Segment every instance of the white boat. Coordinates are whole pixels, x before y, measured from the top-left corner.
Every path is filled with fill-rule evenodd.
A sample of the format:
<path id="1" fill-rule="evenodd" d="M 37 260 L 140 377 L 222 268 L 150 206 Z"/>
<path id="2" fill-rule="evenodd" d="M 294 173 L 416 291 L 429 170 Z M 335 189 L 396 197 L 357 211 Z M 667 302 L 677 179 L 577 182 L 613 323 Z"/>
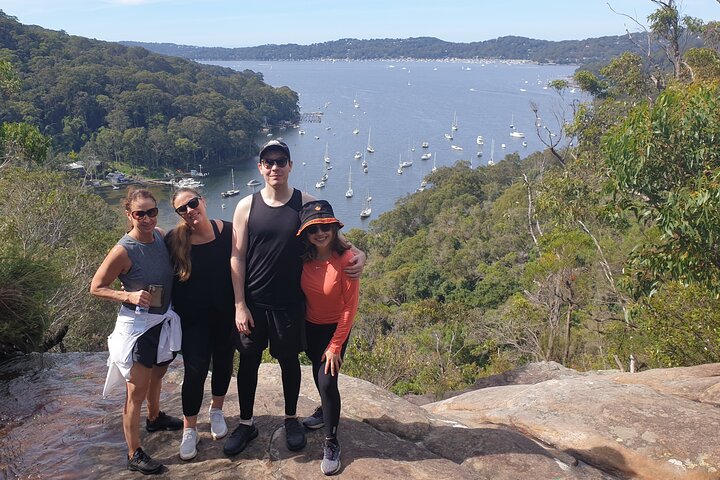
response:
<path id="1" fill-rule="evenodd" d="M 427 181 L 423 179 L 420 185 L 416 190 L 417 192 L 421 192 L 424 191 L 427 185 Z"/>
<path id="2" fill-rule="evenodd" d="M 352 133 L 355 135 L 358 135 L 360 132 L 361 131 L 357 128 L 355 128 Z"/>
<path id="3" fill-rule="evenodd" d="M 313 137 L 317 140 L 321 139 L 320 138 L 320 137 L 316 135 L 316 136 Z"/>
<path id="4" fill-rule="evenodd" d="M 354 155 L 354 158 L 357 159 L 361 159 L 362 157 L 362 155 L 360 151 L 356 151 Z"/>
<path id="5" fill-rule="evenodd" d="M 434 172 L 437 170 L 436 163 L 436 155 L 434 152 L 433 157 L 433 166 L 431 171 Z"/>
<path id="6" fill-rule="evenodd" d="M 479 145 L 484 145 L 484 141 L 483 136 L 479 135 L 478 135 L 476 139 L 476 143 Z"/>
<path id="7" fill-rule="evenodd" d="M 492 139 L 491 142 L 491 151 L 490 158 L 487 163 L 488 166 L 492 166 L 495 164 L 494 159 L 494 139 Z"/>
<path id="8" fill-rule="evenodd" d="M 452 133 L 445 133 L 444 136 L 447 140 L 453 140 L 453 136 Z"/>
<path id="9" fill-rule="evenodd" d="M 523 147 L 527 147 L 528 143 L 527 145 L 527 141 L 523 141 L 522 144 Z"/>
<path id="10" fill-rule="evenodd" d="M 194 177 L 204 177 L 208 175 L 208 173 L 203 173 L 202 170 L 202 166 L 200 163 L 199 167 L 199 171 L 194 169 L 191 169 L 190 172 L 191 176 Z"/>
<path id="11" fill-rule="evenodd" d="M 424 148 L 429 148 L 429 143 L 427 142 L 422 142 L 421 147 Z"/>
<path id="12" fill-rule="evenodd" d="M 371 144 L 370 140 L 371 136 L 371 132 L 369 128 L 368 136 L 368 140 L 366 150 L 370 153 L 374 153 L 375 151 Z"/>
<path id="13" fill-rule="evenodd" d="M 353 197 L 354 193 L 352 187 L 352 170 L 351 168 L 349 173 L 348 180 L 348 189 L 345 194 L 345 198 L 349 198 Z"/>
<path id="14" fill-rule="evenodd" d="M 182 179 L 170 182 L 172 183 L 170 184 L 176 188 L 199 188 L 204 186 L 204 184 L 192 178 L 182 178 Z"/>
<path id="15" fill-rule="evenodd" d="M 403 157 L 400 155 L 399 163 L 398 165 L 397 174 L 402 174 L 403 172 L 403 168 L 401 158 Z"/>
<path id="16" fill-rule="evenodd" d="M 511 121 L 509 126 L 512 130 L 513 129 L 515 128 L 514 123 L 514 114 L 511 114 Z"/>
<path id="17" fill-rule="evenodd" d="M 525 136 L 526 135 L 522 132 L 516 131 L 512 131 L 510 134 L 511 137 L 518 138 L 524 138 Z"/>
<path id="18" fill-rule="evenodd" d="M 421 160 L 427 160 L 431 158 L 432 158 L 432 154 L 428 153 L 426 153 L 421 156 Z"/>
<path id="19" fill-rule="evenodd" d="M 463 149 L 462 147 L 455 145 L 451 145 L 451 148 L 458 151 L 462 151 Z"/>
<path id="20" fill-rule="evenodd" d="M 329 164 L 331 161 L 329 154 L 329 146 L 327 142 L 326 143 L 326 148 L 325 153 L 323 158 L 325 163 Z"/>
<path id="21" fill-rule="evenodd" d="M 298 131 L 298 134 L 301 135 L 305 135 L 306 131 L 305 133 L 305 130 L 302 130 L 302 129 Z"/>
<path id="22" fill-rule="evenodd" d="M 457 131 L 458 129 L 457 119 L 456 112 L 454 112 L 453 121 L 451 126 L 451 130 L 453 131 Z M 469 71 L 469 68 L 468 69 Z"/>
<path id="23" fill-rule="evenodd" d="M 363 207 L 363 208 L 360 213 L 360 217 L 362 218 L 366 218 L 370 216 L 372 212 L 371 206 L 371 202 L 372 198 L 369 194 L 369 191 L 368 194 L 364 202 Z"/>
<path id="24" fill-rule="evenodd" d="M 404 161 L 400 163 L 400 167 L 403 168 L 409 167 L 412 166 L 413 162 L 411 161 Z"/>
<path id="25" fill-rule="evenodd" d="M 247 182 L 247 186 L 252 186 L 250 187 L 258 186 L 261 184 L 258 180 L 254 179 L 251 179 L 251 180 Z"/>
<path id="26" fill-rule="evenodd" d="M 221 197 L 225 198 L 237 195 L 241 193 L 239 189 L 236 189 L 235 184 L 234 173 L 234 169 L 231 168 L 231 189 L 228 190 L 220 193 Z"/>
<path id="27" fill-rule="evenodd" d="M 325 181 L 321 181 L 323 180 L 316 182 L 315 187 L 316 189 L 320 189 L 325 187 Z"/>
<path id="28" fill-rule="evenodd" d="M 329 176 L 327 172 L 327 165 L 324 165 L 323 168 L 323 173 L 321 177 L 320 182 L 324 182 L 328 180 Z"/>

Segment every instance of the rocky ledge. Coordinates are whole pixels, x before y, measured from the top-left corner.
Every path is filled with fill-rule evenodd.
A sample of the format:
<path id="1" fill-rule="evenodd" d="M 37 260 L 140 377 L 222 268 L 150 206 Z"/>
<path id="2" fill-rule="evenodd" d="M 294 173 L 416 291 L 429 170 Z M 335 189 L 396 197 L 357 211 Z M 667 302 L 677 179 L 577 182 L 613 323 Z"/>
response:
<path id="1" fill-rule="evenodd" d="M 417 405 L 364 381 L 343 375 L 340 381 L 343 404 L 339 438 L 343 448 L 341 478 L 350 479 L 628 479 L 720 479 L 720 364 L 648 371 L 632 374 L 613 372 L 579 373 L 552 363 L 541 363 L 479 381 L 475 389 L 438 402 Z M 12 360 L 0 367 L 0 478 L 136 478 L 140 475 L 126 471 L 120 413 L 124 395 L 103 399 L 100 394 L 105 374 L 105 353 L 34 355 Z M 168 467 L 158 478 L 187 479 L 263 478 L 292 479 L 326 478 L 320 471 L 322 431 L 308 432 L 308 444 L 300 453 L 286 450 L 282 425 L 283 400 L 279 368 L 272 363 L 261 366 L 255 413 L 260 435 L 240 454 L 230 459 L 222 453 L 223 440 L 211 440 L 205 406 L 200 414 L 198 456 L 186 463 L 177 456 L 181 432 L 141 433 L 145 450 Z M 172 415 L 181 414 L 180 385 L 183 374 L 180 360 L 172 365 L 164 388 L 162 409 Z M 298 414 L 309 415 L 319 403 L 308 367 L 304 367 Z M 234 381 L 226 401 L 225 412 L 231 431 L 239 417 Z"/>

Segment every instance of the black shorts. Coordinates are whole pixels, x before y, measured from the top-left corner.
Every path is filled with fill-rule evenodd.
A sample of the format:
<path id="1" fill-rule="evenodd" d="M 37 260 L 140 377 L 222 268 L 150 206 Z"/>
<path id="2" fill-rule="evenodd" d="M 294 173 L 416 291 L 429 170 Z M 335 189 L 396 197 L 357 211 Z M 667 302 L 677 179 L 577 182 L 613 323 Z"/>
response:
<path id="1" fill-rule="evenodd" d="M 337 323 L 331 324 L 315 324 L 306 320 L 306 340 L 307 344 L 306 353 L 309 359 L 315 364 L 322 364 L 321 359 L 325 352 L 333 337 L 338 325 Z M 342 362 L 350 337 L 349 335 L 342 346 L 340 356 Z"/>
<path id="2" fill-rule="evenodd" d="M 236 346 L 240 354 L 260 354 L 270 343 L 270 355 L 276 359 L 288 356 L 296 356 L 306 348 L 305 341 L 305 305 L 304 302 L 285 307 L 278 307 L 254 304 L 249 307 L 255 325 L 248 336 L 237 331 Z"/>
<path id="3" fill-rule="evenodd" d="M 160 334 L 164 321 L 145 331 L 137 340 L 133 349 L 133 362 L 138 363 L 148 368 L 155 366 L 165 366 L 171 363 L 176 356 L 177 352 L 173 352 L 173 358 L 165 362 L 156 363 Z"/>

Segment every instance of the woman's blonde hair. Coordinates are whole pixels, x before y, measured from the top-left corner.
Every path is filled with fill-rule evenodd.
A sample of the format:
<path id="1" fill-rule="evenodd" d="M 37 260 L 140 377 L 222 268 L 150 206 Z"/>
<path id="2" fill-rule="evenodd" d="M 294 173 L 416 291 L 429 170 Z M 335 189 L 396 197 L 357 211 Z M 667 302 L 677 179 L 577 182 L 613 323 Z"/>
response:
<path id="1" fill-rule="evenodd" d="M 339 236 L 339 223 L 332 223 L 331 225 L 333 234 L 333 238 L 330 244 L 330 247 L 333 252 L 340 256 L 347 250 L 351 248 L 351 245 L 345 240 Z M 309 262 L 317 258 L 317 249 L 308 239 L 307 228 L 302 233 L 302 240 L 306 247 L 304 254 L 302 256 L 302 260 L 305 262 Z"/>
<path id="2" fill-rule="evenodd" d="M 168 236 L 167 241 L 171 259 L 176 274 L 181 282 L 187 281 L 190 277 L 192 269 L 190 251 L 192 246 L 191 239 L 192 230 L 182 217 L 176 226 Z M 193 188 L 188 187 L 184 187 L 176 190 L 171 198 L 171 204 L 174 211 L 174 201 L 179 195 L 190 192 L 193 196 L 201 198 L 199 192 Z"/>

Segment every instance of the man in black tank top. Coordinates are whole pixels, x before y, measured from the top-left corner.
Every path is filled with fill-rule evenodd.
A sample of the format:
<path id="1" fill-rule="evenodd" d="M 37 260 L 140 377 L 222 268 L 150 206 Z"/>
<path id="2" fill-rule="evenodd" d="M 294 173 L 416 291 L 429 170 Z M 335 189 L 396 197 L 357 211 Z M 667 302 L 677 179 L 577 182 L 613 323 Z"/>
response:
<path id="1" fill-rule="evenodd" d="M 285 406 L 285 424 L 287 447 L 291 450 L 301 450 L 306 444 L 304 428 L 298 420 L 296 412 L 301 378 L 298 354 L 305 349 L 304 316 L 304 300 L 300 285 L 303 247 L 296 234 L 300 224 L 299 212 L 303 204 L 315 198 L 289 186 L 289 177 L 292 167 L 289 148 L 282 141 L 270 140 L 260 151 L 258 168 L 266 183 L 261 191 L 242 199 L 237 205 L 233 219 L 233 244 L 231 265 L 235 303 L 235 321 L 238 335 L 236 341 L 240 357 L 237 380 L 241 422 L 225 443 L 224 450 L 227 455 L 234 455 L 242 451 L 250 441 L 259 435 L 253 421 L 254 400 L 262 354 L 269 342 L 271 355 L 277 359 L 281 368 Z M 349 275 L 359 276 L 364 266 L 365 255 L 356 249 L 355 264 L 346 271 Z"/>

